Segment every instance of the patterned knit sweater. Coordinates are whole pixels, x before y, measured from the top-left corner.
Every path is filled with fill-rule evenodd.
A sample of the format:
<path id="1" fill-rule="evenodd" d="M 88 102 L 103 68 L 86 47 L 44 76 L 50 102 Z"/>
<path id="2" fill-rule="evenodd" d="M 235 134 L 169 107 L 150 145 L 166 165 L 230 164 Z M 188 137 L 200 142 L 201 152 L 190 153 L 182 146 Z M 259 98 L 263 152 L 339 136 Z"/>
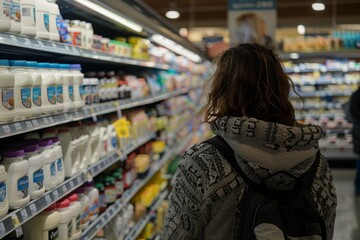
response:
<path id="1" fill-rule="evenodd" d="M 236 235 L 241 215 L 238 207 L 247 188 L 247 184 L 243 180 L 231 167 L 216 148 L 207 143 L 200 143 L 189 149 L 183 156 L 179 164 L 173 190 L 170 196 L 170 203 L 162 235 L 162 240 L 171 240 L 192 239 L 199 240 L 204 239 L 225 240 L 238 239 Z M 313 125 L 299 125 L 292 127 L 245 117 L 238 118 L 232 117 L 223 117 L 210 125 L 214 133 L 224 138 L 234 151 L 238 164 L 251 180 L 257 182 L 278 171 L 286 171 L 297 178 L 310 168 L 314 161 L 318 148 L 318 141 L 322 134 L 321 128 Z M 319 212 L 325 221 L 328 235 L 327 240 L 332 239 L 337 201 L 335 190 L 331 173 L 326 159 L 322 155 L 312 188 L 312 196 L 316 203 Z M 286 174 L 279 178 L 266 180 L 267 187 L 275 189 L 290 189 L 295 181 Z"/>

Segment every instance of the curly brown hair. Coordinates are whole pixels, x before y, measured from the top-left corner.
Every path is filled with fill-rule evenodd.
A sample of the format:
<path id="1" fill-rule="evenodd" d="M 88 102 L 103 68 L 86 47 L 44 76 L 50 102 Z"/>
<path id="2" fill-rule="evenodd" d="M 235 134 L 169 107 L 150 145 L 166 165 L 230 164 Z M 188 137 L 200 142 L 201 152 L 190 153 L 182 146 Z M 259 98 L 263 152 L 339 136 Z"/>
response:
<path id="1" fill-rule="evenodd" d="M 244 116 L 266 121 L 284 124 L 292 127 L 296 123 L 294 109 L 289 99 L 289 95 L 292 82 L 288 75 L 285 73 L 278 56 L 271 50 L 257 44 L 241 44 L 236 47 L 229 49 L 222 54 L 218 61 L 216 70 L 213 76 L 207 104 L 203 107 L 202 112 L 205 118 L 204 122 L 211 123 L 217 119 L 226 116 L 240 117 Z"/>

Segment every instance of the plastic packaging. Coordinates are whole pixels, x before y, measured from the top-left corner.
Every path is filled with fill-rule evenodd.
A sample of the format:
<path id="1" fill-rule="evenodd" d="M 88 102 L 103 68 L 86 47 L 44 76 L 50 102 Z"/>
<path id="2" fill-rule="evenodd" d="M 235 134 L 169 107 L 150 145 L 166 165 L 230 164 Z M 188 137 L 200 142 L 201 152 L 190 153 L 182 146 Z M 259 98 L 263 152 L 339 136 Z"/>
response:
<path id="1" fill-rule="evenodd" d="M 51 139 L 45 139 L 38 142 L 40 148 L 41 154 L 43 158 L 44 164 L 44 182 L 45 190 L 48 191 L 53 189 L 57 186 L 56 159 L 54 156 L 54 151 L 52 148 L 53 143 Z"/>
<path id="2" fill-rule="evenodd" d="M 6 122 L 14 120 L 15 116 L 15 104 L 14 93 L 15 79 L 14 74 L 10 73 L 8 70 L 9 65 L 9 61 L 0 59 L 0 77 L 1 75 L 0 88 L 1 95 L 0 102 L 0 121 L 2 121 Z M 1 19 L 0 22 L 2 21 Z"/>
<path id="3" fill-rule="evenodd" d="M 24 35 L 31 37 L 35 37 L 37 32 L 36 27 L 36 0 L 20 0 L 21 8 L 21 21 L 22 25 L 21 30 L 21 34 Z"/>
<path id="4" fill-rule="evenodd" d="M 72 38 L 72 45 L 79 46 L 83 46 L 82 40 L 82 34 L 83 30 L 82 28 L 79 20 L 72 20 L 71 22 L 71 26 L 69 28 L 69 32 Z"/>
<path id="5" fill-rule="evenodd" d="M 24 224 L 23 227 L 24 235 L 26 236 L 26 240 L 57 240 L 59 236 L 59 231 L 58 226 L 60 218 L 59 214 L 56 210 L 56 204 L 53 204 L 46 209 L 42 212 Z"/>
<path id="6" fill-rule="evenodd" d="M 87 78 L 83 79 L 83 95 L 82 99 L 83 99 L 86 105 L 91 105 L 93 101 L 92 98 L 92 93 L 91 80 L 90 78 Z"/>
<path id="7" fill-rule="evenodd" d="M 72 227 L 73 229 L 72 220 L 72 214 L 70 206 L 70 202 L 68 199 L 64 199 L 56 203 L 57 210 L 59 214 L 59 222 L 58 226 L 59 234 L 58 240 L 67 240 L 72 239 Z"/>
<path id="8" fill-rule="evenodd" d="M 80 88 L 83 84 L 84 74 L 81 73 L 81 65 L 79 64 L 72 64 L 71 67 L 71 72 L 73 76 L 74 90 L 74 97 L 75 107 L 78 108 L 82 108 L 85 104 L 86 103 L 82 100 Z"/>
<path id="9" fill-rule="evenodd" d="M 44 0 L 36 0 L 36 38 L 47 40 L 51 39 L 50 38 L 50 24 L 49 7 L 48 3 Z"/>
<path id="10" fill-rule="evenodd" d="M 95 187 L 98 189 L 99 193 L 99 212 L 100 214 L 104 212 L 106 209 L 107 208 L 105 194 L 105 187 L 103 183 L 96 183 Z"/>
<path id="11" fill-rule="evenodd" d="M 38 63 L 38 71 L 41 75 L 42 77 L 41 98 L 42 96 L 42 111 L 44 114 L 55 113 L 57 110 L 56 101 L 57 103 L 56 89 L 57 85 L 56 80 L 54 74 L 49 72 L 50 64 L 48 63 Z"/>
<path id="12" fill-rule="evenodd" d="M 86 39 L 85 48 L 88 49 L 92 49 L 93 42 L 93 38 L 94 34 L 93 28 L 91 23 L 85 23 Z"/>
<path id="13" fill-rule="evenodd" d="M 53 143 L 52 147 L 54 152 L 54 156 L 56 160 L 56 167 L 57 181 L 57 185 L 58 185 L 64 181 L 65 177 L 65 172 L 64 165 L 62 148 L 61 148 L 59 139 L 56 136 L 55 138 L 51 138 L 51 139 Z"/>
<path id="14" fill-rule="evenodd" d="M 11 19 L 10 15 L 11 7 L 11 0 L 4 0 L 0 1 L 0 32 L 6 32 L 10 30 L 11 24 Z"/>
<path id="15" fill-rule="evenodd" d="M 118 169 L 120 170 L 114 172 L 113 175 L 113 176 L 115 179 L 115 185 L 117 198 L 120 198 L 124 191 L 124 186 L 122 173 L 122 169 Z"/>
<path id="16" fill-rule="evenodd" d="M 10 68 L 10 73 L 14 74 L 15 81 L 14 90 L 15 114 L 15 119 L 22 119 L 27 118 L 32 116 L 32 94 L 31 89 L 33 82 L 32 77 L 30 73 L 27 69 L 27 65 L 26 61 L 18 60 L 20 61 L 10 60 L 9 62 L 11 67 Z"/>
<path id="17" fill-rule="evenodd" d="M 3 164 L 7 173 L 7 187 L 12 190 L 7 192 L 10 194 L 8 195 L 9 203 L 9 209 L 17 209 L 27 205 L 30 199 L 29 192 L 29 176 L 28 178 L 29 162 L 24 159 L 25 155 L 24 150 L 10 150 L 2 152 L 3 161 L 2 162 L 2 166 Z"/>
<path id="18" fill-rule="evenodd" d="M 81 225 L 80 221 L 81 217 L 81 204 L 78 200 L 78 195 L 76 194 L 72 194 L 67 198 L 70 202 L 70 209 L 72 213 L 72 236 L 71 240 L 76 240 L 80 239 L 81 235 Z"/>
<path id="19" fill-rule="evenodd" d="M 99 128 L 95 122 L 91 122 L 89 123 L 87 128 L 90 135 L 90 142 L 91 152 L 90 164 L 93 164 L 98 161 L 100 157 L 100 152 L 99 154 L 100 148 L 100 135 Z"/>
<path id="20" fill-rule="evenodd" d="M 41 99 L 42 93 L 41 94 L 42 79 L 41 75 L 37 70 L 37 62 L 33 61 L 27 61 L 27 67 L 32 77 L 33 82 L 32 87 L 32 108 L 33 116 L 37 116 L 41 115 L 42 111 L 42 97 Z"/>
<path id="21" fill-rule="evenodd" d="M 30 198 L 32 199 L 36 199 L 40 197 L 44 194 L 45 190 L 44 183 L 44 162 L 42 157 L 43 156 L 39 154 L 40 149 L 38 145 L 33 143 L 32 144 L 24 145 L 21 147 L 23 148 L 25 152 L 25 156 L 29 163 L 29 190 Z"/>
<path id="22" fill-rule="evenodd" d="M 49 9 L 49 26 L 50 32 L 49 30 L 50 36 L 50 40 L 53 41 L 59 42 L 60 41 L 60 37 L 59 32 L 57 28 L 57 19 L 60 14 L 59 7 L 56 3 L 56 0 L 47 0 Z"/>
<path id="23" fill-rule="evenodd" d="M 92 222 L 98 217 L 99 213 L 99 191 L 98 189 L 94 187 L 94 182 L 84 183 L 85 191 L 85 193 L 88 195 L 89 199 L 89 221 Z"/>
<path id="24" fill-rule="evenodd" d="M 10 29 L 9 31 L 16 34 L 20 34 L 21 32 L 22 23 L 21 14 L 20 0 L 11 0 L 10 3 L 10 10 L 11 24 Z"/>
<path id="25" fill-rule="evenodd" d="M 87 228 L 89 224 L 89 209 L 90 205 L 89 198 L 85 193 L 85 189 L 84 187 L 80 187 L 74 191 L 78 196 L 78 198 L 81 204 L 81 219 L 80 217 L 81 229 L 83 230 Z"/>
<path id="26" fill-rule="evenodd" d="M 9 207 L 8 194 L 7 179 L 7 174 L 3 165 L 0 165 L 0 219 L 1 219 L 7 214 Z"/>
<path id="27" fill-rule="evenodd" d="M 60 112 L 64 111 L 64 99 L 63 94 L 64 84 L 63 75 L 59 70 L 59 64 L 55 63 L 52 63 L 48 66 L 50 66 L 49 72 L 54 75 L 56 82 L 56 110 Z"/>
<path id="28" fill-rule="evenodd" d="M 74 81 L 72 73 L 70 71 L 70 65 L 68 64 L 60 64 L 59 68 L 60 72 L 63 76 L 63 82 L 64 86 L 63 90 L 64 106 L 64 111 L 69 111 L 74 109 L 75 108 L 74 95 Z"/>
<path id="29" fill-rule="evenodd" d="M 81 143 L 77 139 L 73 139 L 72 135 L 69 128 L 61 128 L 58 132 L 58 137 L 60 141 L 61 147 L 63 151 L 64 157 L 64 164 L 65 176 L 67 177 L 71 177 L 73 176 L 80 171 L 80 151 L 76 149 L 80 149 L 79 144 Z"/>
<path id="30" fill-rule="evenodd" d="M 115 178 L 109 176 L 105 178 L 105 197 L 107 206 L 111 205 L 112 204 L 116 201 L 117 197 L 117 191 L 115 185 Z"/>

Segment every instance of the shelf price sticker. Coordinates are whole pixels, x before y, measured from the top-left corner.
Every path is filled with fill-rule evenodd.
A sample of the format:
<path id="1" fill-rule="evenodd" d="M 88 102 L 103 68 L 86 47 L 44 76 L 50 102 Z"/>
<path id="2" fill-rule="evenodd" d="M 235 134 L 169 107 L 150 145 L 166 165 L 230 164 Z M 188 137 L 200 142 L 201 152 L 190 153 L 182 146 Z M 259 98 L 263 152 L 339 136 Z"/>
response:
<path id="1" fill-rule="evenodd" d="M 19 122 L 15 122 L 17 123 L 14 123 L 15 130 L 17 131 L 21 131 L 22 129 L 21 124 Z"/>
<path id="2" fill-rule="evenodd" d="M 29 217 L 28 218 L 28 214 L 26 208 L 20 211 L 20 213 L 22 218 L 22 222 L 26 221 Z"/>
<path id="3" fill-rule="evenodd" d="M 35 204 L 34 203 L 29 206 L 31 213 L 32 217 L 33 216 L 37 214 L 37 209 Z"/>
<path id="4" fill-rule="evenodd" d="M 49 194 L 48 193 L 45 197 L 46 204 L 49 205 L 51 202 L 51 198 Z"/>
<path id="5" fill-rule="evenodd" d="M 32 123 L 30 122 L 32 121 L 26 121 L 25 124 L 27 129 L 32 129 L 33 127 Z"/>
<path id="6" fill-rule="evenodd" d="M 63 185 L 62 188 L 63 193 L 66 193 L 67 191 L 68 190 L 66 185 Z"/>
<path id="7" fill-rule="evenodd" d="M 34 127 L 38 127 L 39 125 L 38 121 L 36 120 L 38 119 L 35 119 L 31 121 Z"/>
<path id="8" fill-rule="evenodd" d="M 6 234 L 6 230 L 4 225 L 2 221 L 0 224 L 0 236 L 4 236 Z"/>
<path id="9" fill-rule="evenodd" d="M 45 117 L 42 119 L 44 124 L 46 125 L 50 123 L 47 117 Z"/>
<path id="10" fill-rule="evenodd" d="M 11 132 L 10 126 L 6 124 L 7 125 L 2 125 L 2 127 L 4 134 L 10 134 Z"/>
<path id="11" fill-rule="evenodd" d="M 10 213 L 10 216 L 15 227 L 19 226 L 20 224 L 19 218 L 18 217 L 16 213 L 14 211 L 11 215 Z"/>

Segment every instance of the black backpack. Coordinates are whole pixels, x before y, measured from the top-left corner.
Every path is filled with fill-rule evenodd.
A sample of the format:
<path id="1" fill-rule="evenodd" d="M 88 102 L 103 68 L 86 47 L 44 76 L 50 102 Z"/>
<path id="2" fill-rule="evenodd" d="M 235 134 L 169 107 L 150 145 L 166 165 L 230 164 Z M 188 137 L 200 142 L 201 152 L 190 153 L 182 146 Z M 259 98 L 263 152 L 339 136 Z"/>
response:
<path id="1" fill-rule="evenodd" d="M 242 178 L 247 183 L 249 187 L 240 203 L 239 209 L 241 217 L 240 222 L 237 222 L 239 230 L 237 235 L 237 239 L 246 240 L 277 240 L 284 239 L 295 240 L 299 239 L 304 240 L 327 240 L 325 223 L 318 212 L 314 201 L 311 195 L 311 188 L 320 160 L 320 153 L 318 152 L 314 163 L 310 169 L 296 180 L 295 188 L 288 191 L 267 189 L 264 185 L 257 184 L 250 180 L 241 169 L 237 163 L 235 157 L 234 152 L 222 137 L 217 136 L 205 141 L 218 149 L 232 167 Z"/>

